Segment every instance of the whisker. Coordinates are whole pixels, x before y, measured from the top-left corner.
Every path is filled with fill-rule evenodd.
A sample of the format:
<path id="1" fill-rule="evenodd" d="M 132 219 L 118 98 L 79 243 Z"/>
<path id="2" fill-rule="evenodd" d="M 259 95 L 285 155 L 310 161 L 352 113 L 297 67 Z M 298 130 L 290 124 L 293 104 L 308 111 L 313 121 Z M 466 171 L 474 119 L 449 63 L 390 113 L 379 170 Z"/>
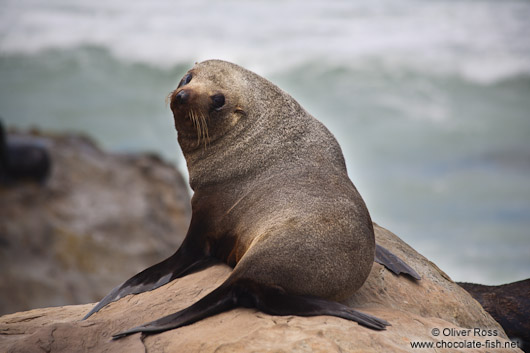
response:
<path id="1" fill-rule="evenodd" d="M 174 94 L 177 91 L 175 90 L 171 91 L 166 97 L 165 100 L 166 108 L 168 104 L 170 104 Z"/>
<path id="2" fill-rule="evenodd" d="M 205 118 L 203 114 L 201 114 L 201 118 L 203 126 L 204 131 L 203 132 L 203 137 L 205 137 L 204 141 L 204 145 L 205 149 L 210 142 L 210 140 L 208 132 L 208 126 Z"/>
<path id="3" fill-rule="evenodd" d="M 201 113 L 191 109 L 188 113 L 188 117 L 192 122 L 196 129 L 197 137 L 197 141 L 196 146 L 200 146 L 203 141 L 205 149 L 209 145 L 210 141 L 207 122 L 207 118 Z"/>
<path id="4" fill-rule="evenodd" d="M 199 146 L 202 138 L 202 130 L 200 122 L 198 115 L 196 111 L 192 111 L 194 122 L 194 124 L 197 130 L 197 146 Z"/>

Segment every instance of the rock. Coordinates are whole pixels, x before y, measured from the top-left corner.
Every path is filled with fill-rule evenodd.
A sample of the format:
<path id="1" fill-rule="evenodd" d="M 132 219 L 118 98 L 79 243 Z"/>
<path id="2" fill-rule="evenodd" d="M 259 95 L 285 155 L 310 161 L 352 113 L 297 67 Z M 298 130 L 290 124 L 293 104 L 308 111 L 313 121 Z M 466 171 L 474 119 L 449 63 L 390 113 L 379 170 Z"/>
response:
<path id="1" fill-rule="evenodd" d="M 184 180 L 174 168 L 153 155 L 121 155 L 104 153 L 89 139 L 79 136 L 59 136 L 31 134 L 10 134 L 11 139 L 26 139 L 46 147 L 50 154 L 52 162 L 51 174 L 46 184 L 22 183 L 0 187 L 0 266 L 2 270 L 0 280 L 0 314 L 38 307 L 85 303 L 99 300 L 115 286 L 141 270 L 167 257 L 177 249 L 187 230 L 191 213 L 189 197 Z"/>
<path id="2" fill-rule="evenodd" d="M 510 338 L 520 340 L 522 349 L 530 353 L 530 279 L 523 280 L 498 286 L 491 286 L 469 283 L 457 283 L 472 295 L 496 321 L 500 323 Z"/>
<path id="3" fill-rule="evenodd" d="M 109 305 L 85 321 L 79 321 L 93 305 L 85 305 L 40 309 L 0 317 L 0 345 L 8 353 L 41 351 L 56 352 L 205 352 L 433 352 L 434 348 L 424 349 L 412 348 L 412 344 L 433 344 L 438 352 L 476 352 L 493 351 L 487 344 L 505 347 L 512 346 L 503 330 L 475 300 L 432 263 L 419 254 L 393 234 L 376 225 L 377 241 L 398 255 L 418 271 L 422 278 L 419 282 L 392 274 L 379 264 L 375 264 L 365 285 L 348 302 L 363 311 L 388 320 L 392 325 L 385 331 L 374 331 L 347 320 L 326 316 L 311 317 L 271 316 L 252 309 L 240 308 L 204 319 L 194 324 L 143 338 L 137 334 L 115 341 L 109 340 L 112 334 L 164 316 L 189 306 L 218 286 L 226 279 L 232 269 L 221 264 L 176 280 L 151 292 L 126 297 Z M 498 351 L 507 352 L 522 352 L 514 347 Z"/>
<path id="4" fill-rule="evenodd" d="M 23 141 L 15 142 L 8 139 L 1 120 L 0 121 L 0 184 L 9 185 L 13 184 L 22 180 L 27 181 L 32 181 L 44 183 L 49 175 L 51 163 L 47 149 L 34 143 L 34 139 L 30 137 L 27 141 Z"/>

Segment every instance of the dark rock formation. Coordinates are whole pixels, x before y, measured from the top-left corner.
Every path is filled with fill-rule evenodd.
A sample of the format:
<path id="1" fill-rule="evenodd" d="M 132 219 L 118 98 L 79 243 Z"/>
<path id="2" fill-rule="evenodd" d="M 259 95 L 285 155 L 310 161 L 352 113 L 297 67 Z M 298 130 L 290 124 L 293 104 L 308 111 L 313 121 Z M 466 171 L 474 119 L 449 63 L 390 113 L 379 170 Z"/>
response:
<path id="1" fill-rule="evenodd" d="M 49 154 L 46 148 L 38 143 L 38 139 L 36 139 L 31 136 L 24 136 L 24 138 L 14 139 L 9 139 L 5 132 L 1 119 L 0 122 L 0 184 L 9 185 L 22 181 L 34 181 L 43 183 L 49 175 L 51 167 L 51 162 Z"/>
<path id="2" fill-rule="evenodd" d="M 491 286 L 469 283 L 458 283 L 462 287 L 472 295 L 495 320 L 499 322 L 511 339 L 517 339 L 521 341 L 523 351 L 530 352 L 530 279 L 524 280 L 497 286 Z"/>

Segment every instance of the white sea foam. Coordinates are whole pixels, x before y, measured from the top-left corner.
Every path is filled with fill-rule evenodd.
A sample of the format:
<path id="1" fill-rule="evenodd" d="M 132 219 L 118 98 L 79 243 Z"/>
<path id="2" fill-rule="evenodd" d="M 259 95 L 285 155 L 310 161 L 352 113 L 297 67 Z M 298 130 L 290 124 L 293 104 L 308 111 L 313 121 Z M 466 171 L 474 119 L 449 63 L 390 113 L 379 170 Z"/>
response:
<path id="1" fill-rule="evenodd" d="M 389 65 L 403 66 L 434 73 L 463 75 L 469 79 L 490 82 L 521 74 L 530 74 L 530 13 L 530 3 L 522 1 L 493 2 L 489 1 L 370 1 L 354 2 L 340 0 L 323 2 L 298 0 L 269 2 L 228 0 L 221 2 L 201 0 L 191 2 L 166 0 L 150 1 L 97 0 L 83 1 L 57 0 L 53 1 L 12 0 L 3 2 L 0 14 L 0 49 L 3 54 L 20 53 L 32 54 L 51 48 L 63 49 L 86 45 L 102 46 L 122 60 L 138 61 L 166 67 L 181 63 L 213 58 L 232 60 L 255 69 L 271 72 L 302 64 L 309 58 L 319 58 L 351 65 L 378 58 Z"/>

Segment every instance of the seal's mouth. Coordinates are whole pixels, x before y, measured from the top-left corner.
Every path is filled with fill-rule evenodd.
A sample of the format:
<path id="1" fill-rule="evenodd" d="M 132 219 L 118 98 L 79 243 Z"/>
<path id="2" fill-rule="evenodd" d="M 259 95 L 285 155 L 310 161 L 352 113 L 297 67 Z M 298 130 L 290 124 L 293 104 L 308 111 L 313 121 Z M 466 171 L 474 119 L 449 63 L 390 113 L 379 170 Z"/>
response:
<path id="1" fill-rule="evenodd" d="M 166 104 L 169 100 L 171 110 L 173 113 L 175 126 L 176 130 L 181 134 L 192 139 L 196 139 L 196 148 L 203 143 L 205 148 L 210 142 L 210 137 L 208 131 L 207 117 L 200 108 L 200 105 L 195 102 L 193 91 L 186 89 L 178 88 L 169 94 L 166 100 Z"/>

